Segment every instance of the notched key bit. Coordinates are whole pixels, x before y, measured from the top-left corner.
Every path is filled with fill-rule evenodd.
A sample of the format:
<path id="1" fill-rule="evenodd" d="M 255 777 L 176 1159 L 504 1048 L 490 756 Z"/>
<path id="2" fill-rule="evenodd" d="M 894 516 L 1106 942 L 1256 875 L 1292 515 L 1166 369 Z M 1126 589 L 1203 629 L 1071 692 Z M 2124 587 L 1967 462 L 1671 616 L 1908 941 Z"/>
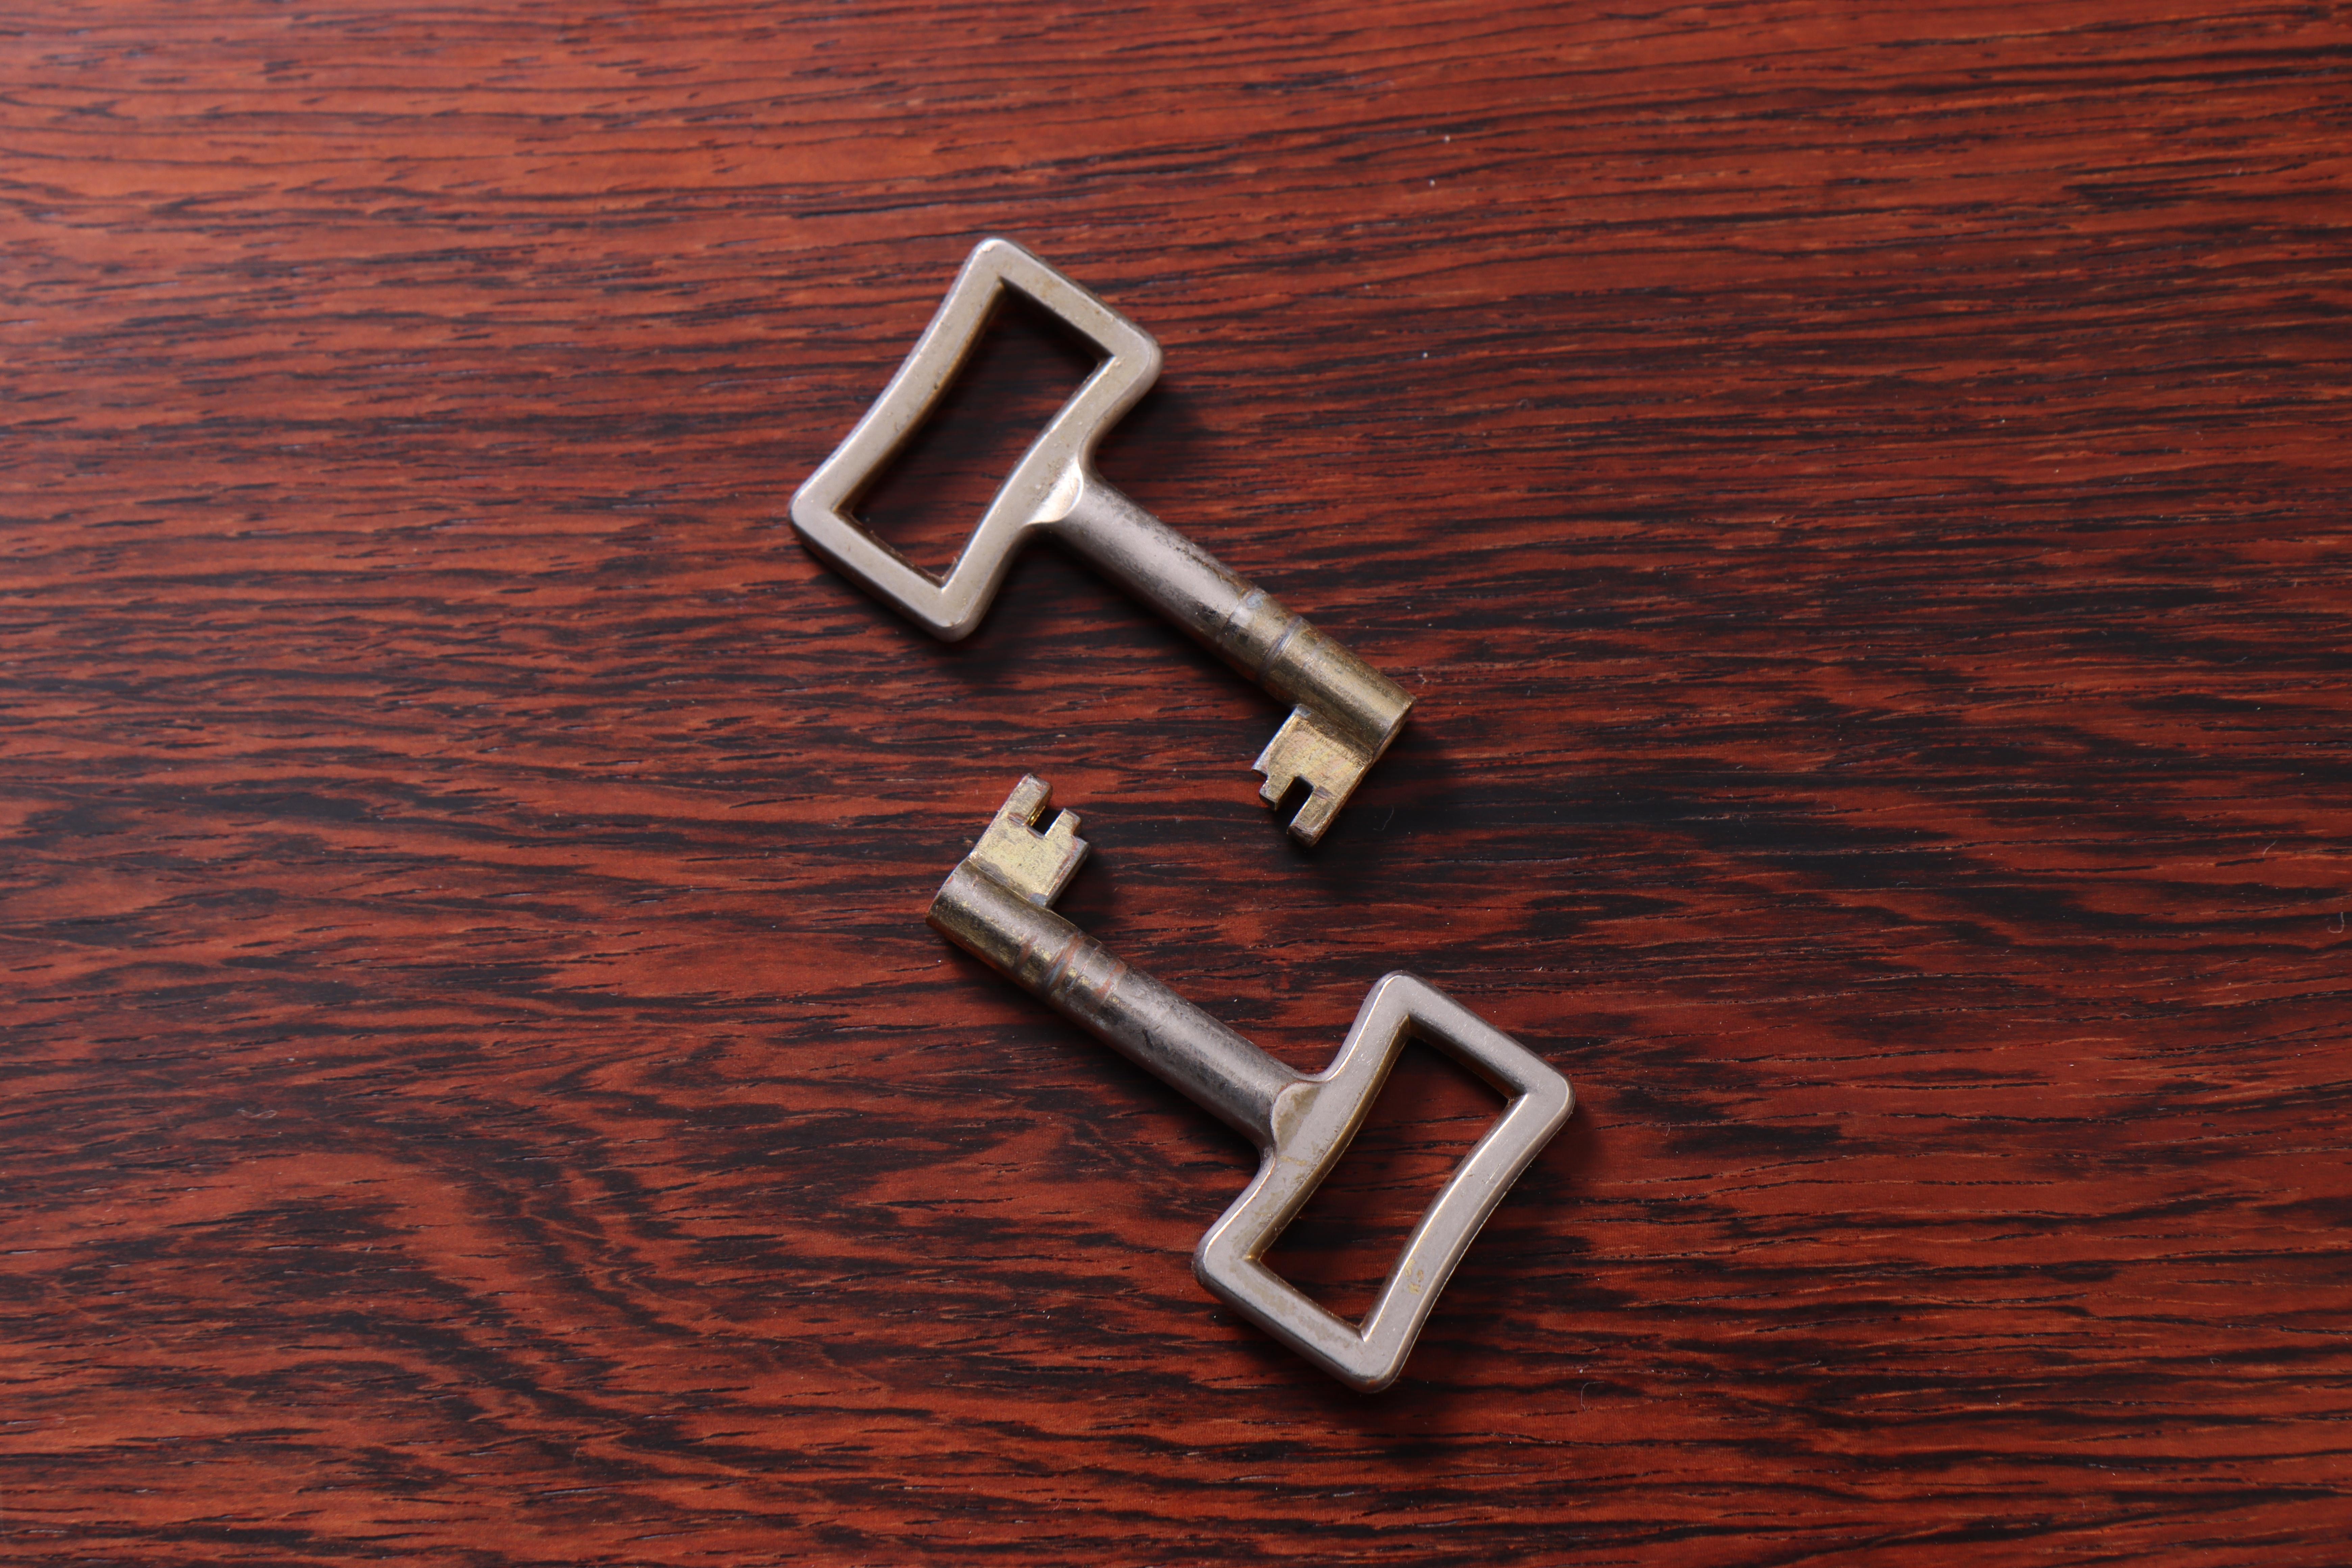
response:
<path id="1" fill-rule="evenodd" d="M 1050 802 L 1048 785 L 1030 774 L 1018 784 L 967 858 L 1034 905 L 1046 909 L 1056 900 L 1089 854 L 1090 845 L 1076 837 L 1080 819 L 1074 812 L 1061 811 L 1042 832 L 1036 826 Z"/>
<path id="2" fill-rule="evenodd" d="M 1154 339 L 1090 292 L 1018 245 L 992 237 L 977 246 L 909 355 L 873 406 L 793 498 L 793 526 L 813 552 L 943 640 L 960 640 L 978 626 L 1020 547 L 1039 531 L 1057 537 L 1294 709 L 1254 766 L 1267 776 L 1261 796 L 1277 808 L 1303 784 L 1307 799 L 1288 826 L 1293 837 L 1313 845 L 1400 730 L 1414 700 L 1391 681 L 1106 484 L 1093 468 L 1097 442 L 1158 377 L 1162 355 Z M 858 497 L 919 428 L 981 338 L 1005 289 L 1015 289 L 1088 338 L 1107 355 L 1016 464 L 944 579 L 923 572 L 867 530 L 851 511 Z"/>
<path id="3" fill-rule="evenodd" d="M 1024 776 L 974 848 L 942 884 L 929 911 L 929 923 L 1255 1141 L 1262 1154 L 1256 1178 L 1202 1237 L 1193 1256 L 1194 1273 L 1208 1289 L 1264 1330 L 1351 1387 L 1375 1392 L 1395 1380 L 1454 1268 L 1509 1187 L 1571 1114 L 1574 1098 L 1567 1080 L 1548 1064 L 1424 981 L 1394 972 L 1374 984 L 1331 1066 L 1315 1076 L 1297 1073 L 1163 986 L 1126 964 L 1048 907 L 1087 853 L 1069 812 L 1036 832 L 1051 800 L 1045 782 Z M 1441 1047 L 1507 1097 L 1505 1111 L 1453 1173 L 1412 1233 L 1364 1320 L 1352 1325 L 1322 1307 L 1267 1268 L 1264 1256 L 1344 1154 L 1410 1037 Z"/>

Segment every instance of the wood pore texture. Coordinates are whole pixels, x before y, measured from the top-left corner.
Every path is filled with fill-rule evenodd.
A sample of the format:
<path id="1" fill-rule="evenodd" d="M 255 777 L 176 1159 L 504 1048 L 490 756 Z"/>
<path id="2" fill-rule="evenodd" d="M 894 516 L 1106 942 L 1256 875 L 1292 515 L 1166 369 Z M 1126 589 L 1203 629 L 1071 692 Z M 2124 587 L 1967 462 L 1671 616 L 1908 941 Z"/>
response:
<path id="1" fill-rule="evenodd" d="M 1730 3 L 1647 10 L 1415 3 L 1075 6 L 115 5 L 25 0 L 0 21 L 0 1551 L 55 1563 L 2342 1564 L 2352 1531 L 2352 1156 L 2347 1156 L 2352 14 L 2335 5 Z M 1084 929 L 1297 1067 L 1320 1067 L 1380 973 L 1423 974 L 1564 1070 L 1581 1105 L 1471 1251 L 1398 1386 L 1359 1397 L 1265 1339 L 1193 1283 L 1188 1253 L 1253 1169 L 1232 1134 L 928 931 L 928 897 L 1024 770 L 1047 777 L 1097 849 L 1063 906 Z M 937 645 L 802 551 L 787 499 L 880 388 L 977 238 L 1022 239 L 1159 336 L 1168 370 L 1102 452 L 1109 479 L 1407 686 L 1418 712 L 1318 852 L 1287 845 L 1246 767 L 1281 710 L 1062 551 L 1030 551 L 970 642 Z M 1416 1053 L 1352 1161 L 1275 1256 L 1343 1310 L 1361 1303 L 1493 1097 Z M 1083 364 L 1015 313 L 867 512 L 916 558 L 939 563 Z"/>

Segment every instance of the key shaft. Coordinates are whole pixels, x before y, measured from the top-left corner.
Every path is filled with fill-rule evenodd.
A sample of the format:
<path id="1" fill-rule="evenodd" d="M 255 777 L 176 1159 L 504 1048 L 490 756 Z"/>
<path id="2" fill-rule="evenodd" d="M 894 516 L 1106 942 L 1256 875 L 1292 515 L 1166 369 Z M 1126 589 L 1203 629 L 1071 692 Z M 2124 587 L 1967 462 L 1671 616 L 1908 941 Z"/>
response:
<path id="1" fill-rule="evenodd" d="M 1273 1142 L 1276 1102 L 1284 1091 L 1305 1079 L 1173 992 L 1119 959 L 1058 913 L 1031 903 L 968 860 L 952 872 L 929 910 L 929 923 L 1121 1053 L 1174 1087 L 1263 1148 Z"/>

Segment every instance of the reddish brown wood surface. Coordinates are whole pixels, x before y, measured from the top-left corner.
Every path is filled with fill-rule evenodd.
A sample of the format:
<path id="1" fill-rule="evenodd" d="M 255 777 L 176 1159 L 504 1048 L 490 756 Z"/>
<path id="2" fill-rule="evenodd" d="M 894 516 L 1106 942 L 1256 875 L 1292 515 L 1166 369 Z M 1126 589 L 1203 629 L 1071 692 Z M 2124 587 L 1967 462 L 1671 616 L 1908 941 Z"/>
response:
<path id="1" fill-rule="evenodd" d="M 60 1563 L 2340 1563 L 2352 1532 L 2347 614 L 2352 16 L 2332 5 L 1722 5 L 1652 11 L 1420 4 L 1073 8 L 30 5 L 1 21 L 0 545 L 0 1542 Z M 1465 1265 L 1402 1383 L 1376 1399 L 1340 1391 L 1203 1296 L 1185 1258 L 1249 1166 L 1213 1123 L 933 937 L 926 898 L 1024 768 L 1048 775 L 1098 848 L 1066 905 L 1084 926 L 1291 1061 L 1319 1064 L 1380 972 L 1423 972 L 1566 1070 L 1583 1103 Z M 1104 455 L 1113 480 L 1409 685 L 1420 713 L 1318 853 L 1289 849 L 1253 795 L 1272 704 L 1061 554 L 1034 552 L 971 643 L 936 646 L 803 555 L 785 500 L 884 381 L 975 237 L 1027 241 L 1156 332 L 1170 368 Z M 1482 1111 L 1476 1094 L 1424 1063 L 1282 1261 L 1349 1301 Z M 1018 322 L 874 510 L 914 551 L 941 554 L 1068 370 Z"/>

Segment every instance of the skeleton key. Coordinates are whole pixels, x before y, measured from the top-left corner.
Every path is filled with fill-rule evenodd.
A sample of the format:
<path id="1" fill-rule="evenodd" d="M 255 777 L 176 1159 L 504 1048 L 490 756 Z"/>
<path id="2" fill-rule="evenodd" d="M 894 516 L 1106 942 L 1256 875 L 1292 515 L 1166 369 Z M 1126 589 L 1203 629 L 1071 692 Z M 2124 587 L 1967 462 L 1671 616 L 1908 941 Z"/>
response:
<path id="1" fill-rule="evenodd" d="M 1302 843 L 1316 844 L 1368 769 L 1392 742 L 1414 700 L 1404 690 L 1118 492 L 1096 473 L 1092 458 L 1101 437 L 1157 379 L 1162 356 L 1153 338 L 1081 286 L 1011 240 L 989 237 L 975 247 L 929 325 L 877 402 L 793 498 L 792 520 L 808 547 L 851 578 L 945 641 L 961 640 L 979 625 L 1020 546 L 1037 531 L 1057 537 L 1293 709 L 1253 766 L 1265 776 L 1261 797 L 1277 808 L 1298 784 L 1308 791 L 1288 828 Z M 1089 339 L 1107 357 L 1050 422 L 1003 483 L 944 580 L 923 572 L 867 530 L 850 511 L 860 493 L 913 435 L 977 344 L 1006 288 L 1016 289 Z"/>
<path id="2" fill-rule="evenodd" d="M 1538 1058 L 1420 978 L 1393 972 L 1374 984 L 1331 1066 L 1318 1075 L 1299 1075 L 1158 983 L 1130 968 L 1050 908 L 1089 852 L 1074 813 L 1061 812 L 1040 832 L 1051 795 L 1043 780 L 1024 777 L 969 855 L 944 881 L 929 911 L 929 924 L 1254 1140 L 1262 1153 L 1257 1177 L 1202 1237 L 1192 1258 L 1195 1274 L 1206 1287 L 1261 1328 L 1344 1383 L 1374 1392 L 1394 1381 L 1452 1271 L 1510 1185 L 1570 1116 L 1574 1098 L 1566 1079 Z M 1271 1271 L 1263 1256 L 1342 1156 L 1410 1036 L 1440 1046 L 1508 1098 L 1506 1109 L 1423 1214 L 1360 1326 L 1345 1321 Z"/>

